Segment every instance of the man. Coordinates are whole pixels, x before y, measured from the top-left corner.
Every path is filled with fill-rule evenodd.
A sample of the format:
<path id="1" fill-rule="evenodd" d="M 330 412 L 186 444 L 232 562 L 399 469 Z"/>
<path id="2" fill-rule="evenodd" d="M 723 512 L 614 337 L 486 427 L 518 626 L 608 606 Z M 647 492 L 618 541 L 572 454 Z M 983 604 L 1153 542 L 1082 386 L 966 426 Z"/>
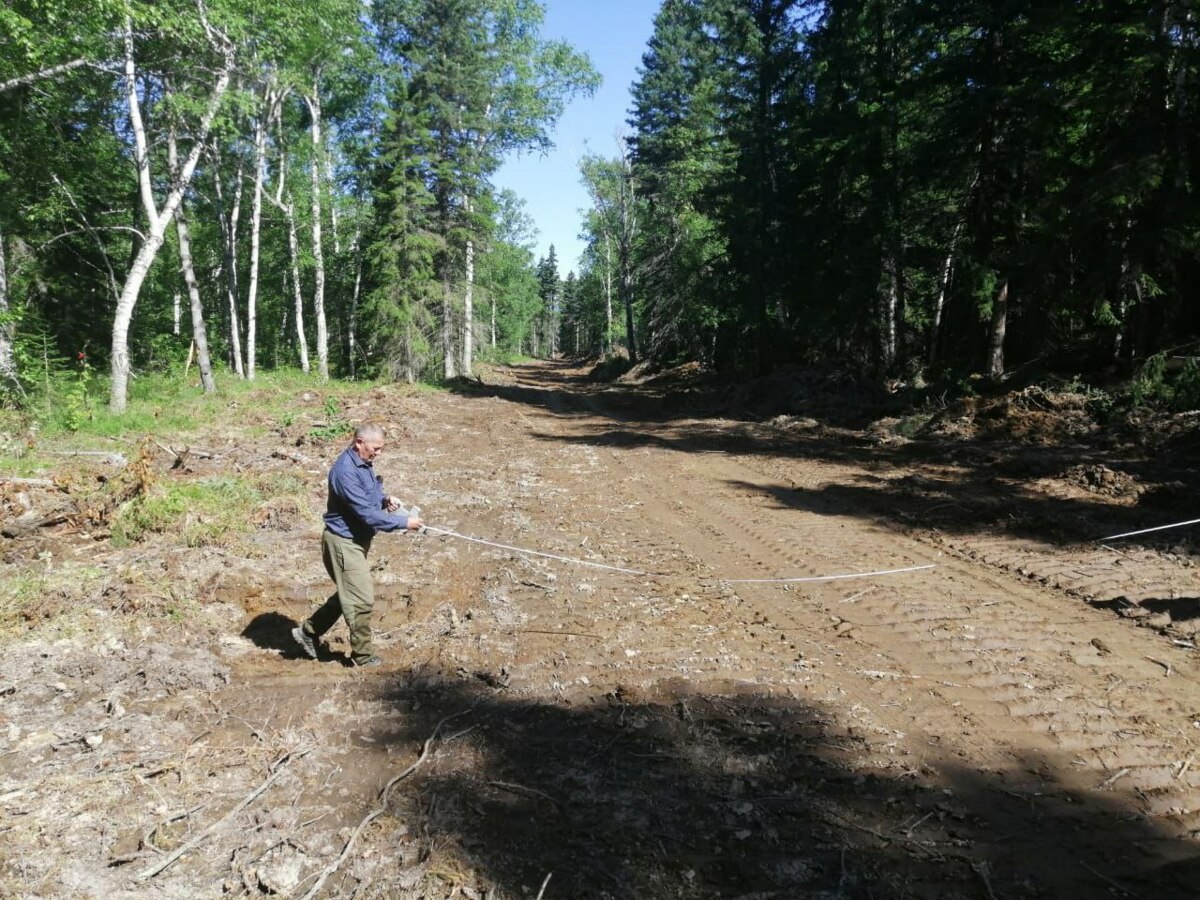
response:
<path id="1" fill-rule="evenodd" d="M 424 525 L 419 517 L 394 515 L 402 506 L 397 497 L 384 495 L 381 476 L 374 475 L 373 461 L 384 448 L 384 432 L 380 426 L 368 423 L 357 427 L 353 442 L 336 460 L 328 474 L 328 498 L 323 537 L 323 562 L 336 587 L 335 593 L 291 634 L 306 655 L 316 659 L 318 640 L 344 616 L 349 630 L 353 665 L 372 668 L 381 664 L 372 647 L 371 616 L 374 600 L 373 587 L 366 556 L 376 532 L 419 531 Z"/>

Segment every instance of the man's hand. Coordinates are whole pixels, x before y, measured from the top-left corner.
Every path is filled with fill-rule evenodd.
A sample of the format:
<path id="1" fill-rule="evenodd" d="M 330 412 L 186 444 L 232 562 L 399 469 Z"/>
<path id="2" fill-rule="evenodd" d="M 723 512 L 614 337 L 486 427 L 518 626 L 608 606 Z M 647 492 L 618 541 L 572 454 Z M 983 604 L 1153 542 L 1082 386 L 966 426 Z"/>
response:
<path id="1" fill-rule="evenodd" d="M 387 496 L 386 509 L 389 512 L 394 512 L 403 506 L 402 501 L 397 496 Z"/>
<path id="2" fill-rule="evenodd" d="M 420 531 L 424 526 L 423 520 L 418 517 L 410 516 L 407 520 L 407 530 L 412 531 Z"/>

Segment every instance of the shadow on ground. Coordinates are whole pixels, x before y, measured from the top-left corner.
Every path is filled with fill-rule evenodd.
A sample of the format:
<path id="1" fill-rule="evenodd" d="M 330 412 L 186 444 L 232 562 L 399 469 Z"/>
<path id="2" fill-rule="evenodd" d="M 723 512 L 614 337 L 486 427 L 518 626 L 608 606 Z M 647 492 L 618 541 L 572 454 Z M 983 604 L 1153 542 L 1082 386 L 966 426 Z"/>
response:
<path id="1" fill-rule="evenodd" d="M 288 616 L 275 612 L 267 612 L 256 615 L 242 631 L 241 635 L 262 649 L 278 652 L 285 659 L 309 659 L 292 637 L 292 632 L 300 623 Z M 350 659 L 348 655 L 330 650 L 324 643 L 318 642 L 318 662 L 335 662 L 346 666 L 350 666 Z"/>
<path id="2" fill-rule="evenodd" d="M 478 396 L 494 396 L 581 419 L 574 435 L 538 434 L 545 441 L 625 448 L 651 447 L 682 453 L 713 453 L 812 460 L 850 465 L 864 472 L 857 482 L 804 491 L 784 482 L 766 490 L 781 503 L 818 512 L 891 518 L 899 525 L 935 529 L 948 534 L 1005 533 L 1059 547 L 1188 518 L 1200 503 L 1200 473 L 1191 454 L 1156 455 L 1078 443 L 1040 446 L 1012 442 L 933 439 L 894 444 L 864 431 L 878 405 L 854 409 L 853 398 L 825 397 L 819 409 L 844 411 L 810 419 L 811 427 L 795 429 L 731 419 L 727 408 L 720 418 L 710 418 L 704 394 L 678 394 L 632 385 L 595 385 L 564 363 L 516 367 L 516 385 L 462 383 L 457 389 Z M 1079 466 L 1106 467 L 1146 487 L 1133 502 L 1121 506 L 1098 494 L 1094 500 L 1073 491 L 1049 492 L 1028 487 L 1040 479 L 1060 479 Z M 1149 535 L 1121 545 L 1157 548 L 1183 546 L 1190 552 L 1200 552 L 1200 532 L 1194 529 Z"/>
<path id="3" fill-rule="evenodd" d="M 438 752 L 420 773 L 391 795 L 389 810 L 439 854 L 458 859 L 509 897 L 532 896 L 551 872 L 546 898 L 799 898 L 1154 896 L 1158 898 L 1194 897 L 1200 859 L 1192 842 L 1172 836 L 1136 811 L 1137 799 L 1114 792 L 1072 792 L 1056 787 L 1044 759 L 1014 759 L 1005 772 L 981 772 L 931 746 L 923 758 L 888 755 L 896 737 L 836 724 L 832 711 L 805 702 L 732 688 L 718 695 L 700 695 L 681 682 L 646 695 L 620 690 L 581 706 L 539 701 L 460 682 L 399 679 L 386 695 L 406 714 L 404 729 L 371 735 L 408 757 L 445 716 L 466 712 L 444 726 Z"/>

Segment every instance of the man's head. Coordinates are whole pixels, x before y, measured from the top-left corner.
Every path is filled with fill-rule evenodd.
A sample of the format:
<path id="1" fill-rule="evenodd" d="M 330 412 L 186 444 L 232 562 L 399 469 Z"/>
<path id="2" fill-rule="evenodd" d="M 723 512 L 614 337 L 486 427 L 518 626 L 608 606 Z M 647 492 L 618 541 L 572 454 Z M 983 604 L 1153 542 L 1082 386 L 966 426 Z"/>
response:
<path id="1" fill-rule="evenodd" d="M 371 423 L 359 425 L 355 432 L 353 447 L 355 451 L 364 462 L 371 462 L 384 448 L 384 431 L 379 425 Z"/>

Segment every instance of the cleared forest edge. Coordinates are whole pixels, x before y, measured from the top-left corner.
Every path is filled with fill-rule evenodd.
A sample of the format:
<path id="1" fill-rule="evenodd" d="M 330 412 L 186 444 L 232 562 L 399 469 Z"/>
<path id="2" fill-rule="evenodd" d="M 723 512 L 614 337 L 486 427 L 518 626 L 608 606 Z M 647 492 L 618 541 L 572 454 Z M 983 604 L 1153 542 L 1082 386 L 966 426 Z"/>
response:
<path id="1" fill-rule="evenodd" d="M 595 386 L 569 365 L 536 363 L 442 394 L 380 388 L 341 403 L 340 417 L 384 421 L 391 441 L 378 466 L 391 491 L 420 504 L 432 525 L 507 543 L 656 574 L 631 577 L 432 537 L 380 538 L 372 552 L 379 597 L 375 627 L 385 667 L 363 674 L 347 668 L 340 628 L 319 662 L 299 658 L 286 635 L 327 590 L 317 548 L 325 469 L 343 442 L 312 427 L 328 406 L 324 397 L 295 397 L 288 425 L 242 408 L 238 421 L 190 439 L 201 455 L 148 450 L 147 497 L 188 486 L 192 513 L 171 533 L 157 533 L 148 505 L 127 547 L 78 515 L 4 539 L 6 648 L 0 664 L 0 890 L 11 896 L 232 896 L 485 897 L 841 897 L 1058 896 L 1079 892 L 1191 897 L 1198 872 L 1200 700 L 1188 613 L 1200 585 L 1185 536 L 1105 549 L 1082 540 L 1096 527 L 1147 515 L 1126 490 L 1092 491 L 1107 471 L 1132 473 L 1145 492 L 1189 474 L 1178 466 L 1165 476 L 1127 453 L 1058 460 L 984 442 L 889 442 L 841 423 L 706 417 L 648 385 Z M 873 580 L 783 585 L 729 584 L 721 579 L 813 576 L 935 564 L 936 568 Z M 103 459 L 55 460 L 54 480 L 116 474 Z M 61 489 L 21 485 L 32 507 Z M 235 528 L 220 507 L 251 510 Z"/>

